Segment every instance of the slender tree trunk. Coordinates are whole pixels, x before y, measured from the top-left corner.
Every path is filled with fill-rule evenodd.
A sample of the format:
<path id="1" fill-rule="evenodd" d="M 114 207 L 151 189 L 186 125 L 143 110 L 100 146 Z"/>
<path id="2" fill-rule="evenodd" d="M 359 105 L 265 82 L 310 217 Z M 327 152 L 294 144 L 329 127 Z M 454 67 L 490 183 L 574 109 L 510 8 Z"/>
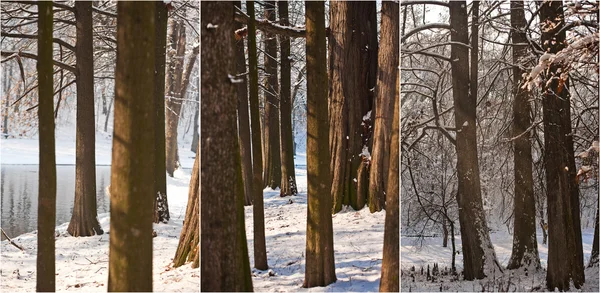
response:
<path id="1" fill-rule="evenodd" d="M 289 37 L 280 35 L 281 65 L 281 82 L 279 108 L 280 112 L 281 128 L 281 162 L 281 188 L 280 195 L 284 196 L 297 194 L 293 148 L 292 115 L 291 82 L 290 46 L 291 44 Z M 289 26 L 288 5 L 288 1 L 278 1 L 280 25 Z"/>
<path id="2" fill-rule="evenodd" d="M 458 192 L 457 198 L 459 209 L 459 216 L 464 266 L 464 276 L 465 280 L 481 279 L 497 270 L 501 270 L 496 258 L 490 239 L 482 202 L 477 151 L 476 124 L 476 85 L 470 85 L 469 70 L 469 52 L 467 48 L 459 43 L 468 44 L 468 27 L 466 1 L 453 1 L 449 3 L 450 9 L 451 41 L 458 42 L 451 45 L 452 75 L 452 83 L 455 114 L 455 126 L 461 130 L 456 133 Z M 471 44 L 472 49 L 477 51 L 478 37 L 476 29 L 473 33 L 475 47 Z M 471 68 L 473 82 L 477 83 L 476 74 L 476 68 Z M 472 53 L 473 65 L 477 64 L 477 52 Z M 475 1 L 474 5 L 478 6 L 479 2 Z M 477 13 L 475 6 L 473 13 Z"/>
<path id="3" fill-rule="evenodd" d="M 398 75 L 399 53 L 399 4 L 391 1 L 382 1 L 381 40 L 379 49 L 376 93 L 374 127 L 372 158 L 370 166 L 369 183 L 369 197 L 377 202 L 377 207 L 384 207 L 386 198 L 385 191 L 388 169 L 390 140 L 392 127 L 394 97 L 397 90 L 395 84 L 396 76 Z"/>
<path id="4" fill-rule="evenodd" d="M 254 1 L 247 1 L 247 11 L 250 18 L 248 25 L 248 43 L 249 65 L 249 90 L 250 110 L 251 114 L 253 165 L 253 198 L 254 236 L 254 254 L 255 268 L 262 270 L 268 269 L 266 250 L 264 220 L 263 187 L 262 156 L 260 119 L 258 89 L 258 72 L 255 15 Z"/>
<path id="5" fill-rule="evenodd" d="M 548 267 L 546 279 L 547 288 L 552 291 L 557 288 L 561 291 L 569 290 L 571 280 L 576 288 L 581 288 L 585 280 L 584 275 L 583 255 L 580 223 L 579 192 L 576 182 L 576 173 L 571 125 L 570 104 L 570 97 L 568 87 L 568 79 L 559 78 L 560 74 L 560 65 L 551 65 L 545 78 L 553 80 L 546 84 L 542 101 L 543 111 L 545 152 L 545 167 L 548 208 Z M 564 26 L 563 1 L 550 1 L 541 4 L 540 15 L 541 23 L 557 23 L 552 28 L 542 24 L 542 34 L 541 39 L 544 49 L 551 53 L 556 53 L 565 48 L 566 32 L 561 31 Z"/>
<path id="6" fill-rule="evenodd" d="M 114 96 L 113 97 L 110 101 L 108 107 L 107 113 L 105 117 L 104 130 L 104 132 L 107 132 L 107 128 L 110 115 L 112 107 L 114 100 Z"/>
<path id="7" fill-rule="evenodd" d="M 598 266 L 599 260 L 599 211 L 597 207 L 595 226 L 595 228 L 591 256 L 589 262 L 588 267 L 591 267 Z"/>
<path id="8" fill-rule="evenodd" d="M 236 85 L 227 77 L 236 72 L 233 34 L 234 28 L 234 6 L 232 2 L 201 2 L 201 40 L 202 44 L 201 83 L 201 117 L 201 153 L 202 159 L 201 181 L 203 185 L 201 195 L 201 229 L 202 233 L 201 250 L 201 291 L 252 291 L 252 286 L 245 234 L 243 210 L 243 188 L 240 153 L 238 142 Z M 208 24 L 219 24 L 213 27 Z"/>
<path id="9" fill-rule="evenodd" d="M 56 165 L 55 154 L 53 80 L 53 18 L 52 3 L 43 1 L 38 4 L 39 17 L 38 22 L 38 63 L 37 61 L 39 104 L 38 108 L 39 130 L 39 184 L 38 207 L 38 231 L 36 273 L 36 292 L 55 292 L 55 241 L 56 205 Z"/>
<path id="10" fill-rule="evenodd" d="M 387 185 L 387 198 L 385 226 L 381 282 L 379 292 L 399 292 L 399 279 L 400 275 L 399 270 L 399 253 L 400 249 L 399 244 L 399 109 L 400 103 L 398 91 L 395 91 L 395 102 L 391 105 L 394 112 L 393 117 L 393 124 L 390 142 L 390 155 Z M 399 77 L 396 73 L 396 88 L 399 88 Z M 396 5 L 395 14 L 396 18 L 399 11 Z M 387 11 L 394 11 L 392 8 Z"/>
<path id="11" fill-rule="evenodd" d="M 242 172 L 244 185 L 245 205 L 252 205 L 252 152 L 250 126 L 248 88 L 247 75 L 242 78 L 243 82 L 238 83 L 238 116 L 239 134 L 242 163 Z M 244 40 L 242 38 L 236 42 L 236 64 L 237 74 L 243 74 L 247 71 L 244 47 Z M 244 26 L 240 23 L 236 22 L 236 29 L 240 29 Z M 236 1 L 235 6 L 241 9 L 241 1 Z"/>
<path id="12" fill-rule="evenodd" d="M 280 135 L 279 102 L 279 88 L 277 74 L 277 39 L 275 35 L 264 33 L 265 49 L 264 63 L 266 78 L 264 96 L 265 94 L 265 146 L 265 163 L 264 167 L 265 171 L 264 184 L 273 189 L 280 187 L 281 179 Z M 276 15 L 275 1 L 266 1 L 264 11 L 266 19 L 274 23 Z"/>
<path id="13" fill-rule="evenodd" d="M 527 39 L 525 30 L 526 22 L 523 1 L 511 1 L 511 23 L 513 59 L 513 80 L 513 93 L 514 97 L 513 110 L 513 137 L 517 137 L 514 141 L 514 198 L 514 230 L 512 254 L 507 267 L 509 269 L 515 269 L 521 267 L 541 267 L 537 248 L 535 208 L 535 200 L 533 190 L 533 176 L 530 134 L 521 135 L 531 126 L 530 112 L 531 108 L 529 101 L 530 96 L 526 90 L 521 88 L 523 84 L 523 72 L 518 65 L 521 59 L 527 56 L 527 45 L 515 45 L 519 44 L 527 44 Z"/>
<path id="14" fill-rule="evenodd" d="M 327 101 L 327 86 L 328 80 L 326 62 L 327 55 L 326 43 L 324 2 L 312 2 L 306 1 L 306 26 L 307 94 L 308 115 L 307 128 L 307 155 L 308 203 L 306 249 L 306 262 L 305 277 L 303 287 L 308 288 L 318 286 L 325 286 L 336 281 L 334 255 L 332 220 L 331 213 L 332 207 L 329 163 L 330 159 L 328 140 L 329 131 L 328 114 L 327 108 L 323 106 Z"/>
<path id="15" fill-rule="evenodd" d="M 110 241 L 108 291 L 152 291 L 152 235 L 154 191 L 154 170 L 155 164 L 154 149 L 156 136 L 154 123 L 148 123 L 147 118 L 155 115 L 156 111 L 154 91 L 155 77 L 155 4 L 151 2 L 117 2 L 118 19 L 117 24 L 117 60 L 115 72 L 115 119 L 113 141 L 113 152 L 111 172 Z"/>
<path id="16" fill-rule="evenodd" d="M 376 2 L 357 2 L 335 1 L 330 3 L 330 25 L 331 33 L 329 39 L 329 72 L 331 79 L 329 86 L 329 120 L 330 128 L 329 141 L 331 157 L 333 212 L 341 211 L 342 204 L 350 205 L 357 211 L 364 206 L 368 189 L 368 170 L 362 170 L 367 176 L 359 176 L 358 171 L 361 164 L 368 159 L 362 150 L 369 148 L 365 144 L 370 133 L 369 126 L 363 123 L 363 118 L 371 109 L 373 93 L 369 90 L 375 87 L 377 66 L 377 38 L 373 39 L 374 29 L 376 29 Z M 359 195 L 358 188 L 365 192 Z"/>
<path id="17" fill-rule="evenodd" d="M 196 102 L 198 105 L 195 112 L 194 119 L 194 129 L 192 142 L 190 150 L 196 153 L 198 147 L 199 137 L 199 123 L 198 125 L 199 119 L 199 95 L 195 96 L 197 97 Z"/>
<path id="18" fill-rule="evenodd" d="M 185 216 L 184 224 L 181 231 L 179 242 L 175 255 L 173 259 L 174 267 L 178 267 L 192 260 L 193 264 L 192 267 L 198 267 L 199 251 L 199 233 L 200 229 L 199 214 L 200 210 L 199 195 L 199 152 L 196 157 L 193 168 L 189 188 L 188 203 Z M 156 2 L 159 3 L 165 5 L 161 2 Z"/>

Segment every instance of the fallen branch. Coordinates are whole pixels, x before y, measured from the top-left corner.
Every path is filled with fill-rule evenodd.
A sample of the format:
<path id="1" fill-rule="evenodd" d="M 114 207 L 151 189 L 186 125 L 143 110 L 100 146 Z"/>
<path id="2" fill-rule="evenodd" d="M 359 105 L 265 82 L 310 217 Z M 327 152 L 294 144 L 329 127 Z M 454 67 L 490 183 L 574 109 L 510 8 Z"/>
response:
<path id="1" fill-rule="evenodd" d="M 22 251 L 24 251 L 24 248 L 14 242 L 5 232 L 1 227 L 0 230 L 2 233 L 12 245 L 16 247 Z"/>

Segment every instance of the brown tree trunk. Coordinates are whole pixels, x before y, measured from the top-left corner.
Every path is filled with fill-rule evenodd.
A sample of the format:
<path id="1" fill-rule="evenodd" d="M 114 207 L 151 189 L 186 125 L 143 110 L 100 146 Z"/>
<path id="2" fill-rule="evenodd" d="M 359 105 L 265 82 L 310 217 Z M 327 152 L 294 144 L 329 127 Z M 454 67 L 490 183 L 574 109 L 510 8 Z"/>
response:
<path id="1" fill-rule="evenodd" d="M 485 215 L 483 209 L 480 184 L 479 168 L 477 152 L 476 123 L 476 87 L 469 84 L 469 50 L 463 45 L 468 45 L 468 27 L 466 1 L 453 1 L 449 3 L 450 9 L 451 41 L 454 42 L 451 47 L 452 73 L 452 83 L 455 114 L 455 124 L 458 129 L 456 137 L 458 191 L 457 199 L 459 208 L 459 216 L 464 266 L 464 276 L 465 280 L 481 279 L 495 270 L 500 271 L 501 269 L 496 259 L 494 249 L 491 243 Z M 477 50 L 478 38 L 476 29 L 473 35 L 475 46 L 471 45 L 473 50 Z M 477 63 L 477 52 L 472 55 L 474 67 Z M 472 82 L 477 82 L 476 76 L 472 76 Z M 478 2 L 473 3 L 478 7 Z"/>
<path id="2" fill-rule="evenodd" d="M 39 183 L 38 206 L 38 232 L 36 270 L 36 292 L 55 292 L 55 241 L 56 205 L 56 172 L 54 122 L 53 75 L 53 15 L 51 2 L 39 2 L 38 7 L 39 14 L 38 23 L 38 60 L 37 65 L 39 89 L 38 87 L 39 99 L 38 113 L 39 125 Z"/>
<path id="3" fill-rule="evenodd" d="M 387 194 L 386 217 L 385 221 L 384 242 L 381 279 L 379 292 L 399 292 L 399 253 L 400 249 L 399 244 L 399 109 L 400 103 L 399 96 L 399 92 L 395 90 L 395 102 L 391 105 L 394 112 L 392 132 L 390 140 L 390 156 L 386 194 Z M 399 77 L 396 73 L 396 88 L 399 88 Z M 398 7 L 397 5 L 394 14 L 397 18 L 398 12 Z M 393 10 L 388 8 L 388 12 Z"/>
<path id="4" fill-rule="evenodd" d="M 238 143 L 236 110 L 237 106 L 236 86 L 228 77 L 235 69 L 235 56 L 233 35 L 234 27 L 233 19 L 234 11 L 233 2 L 201 2 L 201 41 L 202 45 L 201 82 L 201 95 L 206 98 L 201 98 L 201 153 L 202 159 L 201 181 L 203 185 L 200 199 L 202 240 L 201 245 L 201 291 L 251 291 L 252 287 L 245 235 L 243 208 L 243 187 L 241 169 L 240 151 Z M 218 27 L 208 25 L 218 23 Z"/>
<path id="5" fill-rule="evenodd" d="M 308 203 L 306 247 L 306 266 L 303 287 L 308 288 L 318 286 L 325 286 L 336 281 L 334 255 L 332 220 L 331 213 L 332 207 L 329 163 L 330 159 L 328 140 L 329 129 L 327 108 L 323 106 L 327 101 L 327 85 L 326 46 L 325 23 L 324 2 L 312 2 L 306 1 L 306 28 L 307 32 L 306 45 L 307 75 L 307 104 L 308 108 L 307 135 L 307 157 Z"/>
<path id="6" fill-rule="evenodd" d="M 331 80 L 329 84 L 329 141 L 331 157 L 330 169 L 332 173 L 332 184 L 331 189 L 333 201 L 333 213 L 341 210 L 342 204 L 350 204 L 356 211 L 364 207 L 364 202 L 357 198 L 366 199 L 369 183 L 363 180 L 369 176 L 358 176 L 359 166 L 368 159 L 362 155 L 365 144 L 370 132 L 369 126 L 363 123 L 363 117 L 370 111 L 372 106 L 373 92 L 369 91 L 376 85 L 377 57 L 376 18 L 376 2 L 359 2 L 335 1 L 330 3 L 329 69 Z M 358 194 L 357 189 L 360 184 L 368 187 L 363 189 L 364 194 Z"/>
<path id="7" fill-rule="evenodd" d="M 521 88 L 523 84 L 523 72 L 517 64 L 527 55 L 527 45 L 515 45 L 527 43 L 525 28 L 526 24 L 523 1 L 511 1 L 511 21 L 513 60 L 513 80 L 513 93 L 514 97 L 513 110 L 513 125 L 514 149 L 514 226 L 513 247 L 511 257 L 507 266 L 508 269 L 516 269 L 520 267 L 540 267 L 540 262 L 537 247 L 536 231 L 535 202 L 533 190 L 533 177 L 530 133 L 523 134 L 531 125 L 530 113 L 531 109 L 529 102 L 530 96 L 526 90 Z"/>
<path id="8" fill-rule="evenodd" d="M 155 71 L 156 76 L 154 88 L 154 97 L 156 105 L 155 124 L 155 129 L 156 133 L 155 140 L 155 158 L 154 183 L 155 187 L 154 192 L 155 196 L 154 207 L 154 214 L 153 219 L 154 223 L 167 223 L 170 219 L 167 195 L 166 172 L 166 153 L 165 116 L 165 74 L 166 52 L 167 22 L 168 22 L 167 7 L 162 1 L 156 2 L 155 21 L 156 21 L 155 28 Z"/>
<path id="9" fill-rule="evenodd" d="M 181 231 L 179 242 L 175 255 L 173 259 L 174 267 L 178 267 L 192 260 L 193 264 L 192 267 L 196 268 L 196 258 L 199 258 L 199 233 L 200 229 L 199 214 L 200 210 L 199 195 L 199 160 L 200 156 L 198 151 L 198 155 L 196 157 L 193 168 L 189 189 L 188 202 L 185 217 L 184 224 Z M 156 2 L 163 4 L 162 2 Z"/>
<path id="10" fill-rule="evenodd" d="M 253 169 L 253 198 L 254 236 L 254 254 L 255 268 L 263 270 L 268 269 L 265 239 L 264 216 L 263 191 L 263 186 L 261 134 L 258 89 L 258 74 L 257 51 L 256 39 L 255 16 L 254 1 L 247 1 L 247 11 L 250 18 L 248 25 L 248 43 L 249 65 L 249 93 L 252 135 Z"/>
<path id="11" fill-rule="evenodd" d="M 111 174 L 110 241 L 108 291 L 152 291 L 152 236 L 154 189 L 154 174 L 155 160 L 154 156 L 155 130 L 155 123 L 148 123 L 147 117 L 155 115 L 156 110 L 154 94 L 155 70 L 155 4 L 150 2 L 118 2 L 117 7 L 117 60 L 115 72 L 115 117 Z"/>
<path id="12" fill-rule="evenodd" d="M 548 210 L 548 267 L 546 279 L 547 288 L 552 291 L 556 288 L 562 291 L 569 290 L 571 280 L 576 288 L 581 288 L 585 280 L 584 275 L 583 255 L 580 222 L 579 191 L 577 186 L 570 113 L 570 97 L 568 89 L 568 80 L 560 78 L 559 65 L 551 65 L 545 78 L 552 79 L 544 89 L 544 96 L 542 100 L 543 110 L 545 152 L 545 167 Z M 540 11 L 540 17 L 542 25 L 542 34 L 541 39 L 544 49 L 550 53 L 557 53 L 565 47 L 566 32 L 561 31 L 564 26 L 563 1 L 551 1 L 542 3 Z M 546 27 L 545 23 L 557 23 L 552 27 Z"/>
<path id="13" fill-rule="evenodd" d="M 281 128 L 281 187 L 280 196 L 297 195 L 297 187 L 295 173 L 293 146 L 292 117 L 291 80 L 290 47 L 291 43 L 289 37 L 282 35 L 280 36 L 281 64 L 281 82 L 279 108 L 280 112 Z M 284 26 L 289 26 L 288 5 L 288 1 L 278 1 L 279 14 L 280 24 Z"/>
<path id="14" fill-rule="evenodd" d="M 376 93 L 373 142 L 372 157 L 370 166 L 369 189 L 369 198 L 377 202 L 377 207 L 384 207 L 386 198 L 385 191 L 388 170 L 390 139 L 392 127 L 394 97 L 397 90 L 395 84 L 398 73 L 399 55 L 399 4 L 391 1 L 382 1 L 381 37 L 381 41 L 379 49 Z"/>
<path id="15" fill-rule="evenodd" d="M 281 181 L 280 133 L 279 106 L 277 68 L 277 40 L 275 35 L 264 33 L 265 49 L 264 63 L 266 78 L 264 94 L 265 98 L 265 125 L 264 130 L 265 136 L 264 153 L 265 151 L 264 180 L 264 185 L 274 189 L 280 187 Z M 275 8 L 275 1 L 266 1 L 264 9 L 265 19 L 274 22 L 276 17 Z"/>
<path id="16" fill-rule="evenodd" d="M 239 78 L 243 80 L 243 82 L 238 83 L 238 113 L 239 135 L 242 164 L 242 172 L 244 185 L 245 205 L 252 205 L 252 159 L 250 126 L 248 94 L 247 84 L 247 77 Z M 236 42 L 236 68 L 238 74 L 244 74 L 247 70 L 244 49 L 244 43 L 243 38 Z M 240 29 L 243 27 L 241 23 L 237 22 L 236 23 L 235 29 Z M 236 1 L 235 6 L 241 9 L 241 1 Z"/>
<path id="17" fill-rule="evenodd" d="M 85 236 L 102 235 L 103 231 L 97 219 L 96 186 L 95 151 L 94 96 L 94 77 L 92 34 L 92 2 L 75 2 L 76 30 L 77 39 L 75 48 L 77 75 L 76 79 L 77 95 L 76 151 L 76 176 L 74 205 L 72 217 L 67 230 L 69 234 L 76 237 Z"/>

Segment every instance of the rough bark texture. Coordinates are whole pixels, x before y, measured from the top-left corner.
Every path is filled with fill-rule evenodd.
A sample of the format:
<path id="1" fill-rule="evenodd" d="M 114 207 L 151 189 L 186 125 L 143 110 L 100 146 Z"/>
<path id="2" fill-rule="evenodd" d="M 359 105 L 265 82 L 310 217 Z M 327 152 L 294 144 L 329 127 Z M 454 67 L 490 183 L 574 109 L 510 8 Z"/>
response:
<path id="1" fill-rule="evenodd" d="M 331 211 L 332 207 L 329 163 L 330 159 L 328 140 L 329 133 L 327 102 L 327 91 L 326 44 L 325 25 L 324 2 L 312 2 L 306 1 L 306 26 L 307 30 L 306 49 L 307 75 L 307 105 L 308 109 L 307 134 L 307 160 L 308 200 L 306 256 L 305 277 L 303 287 L 308 288 L 318 286 L 325 286 L 336 281 L 334 255 L 332 222 Z"/>
<path id="2" fill-rule="evenodd" d="M 36 292 L 55 292 L 55 237 L 54 233 L 56 218 L 56 171 L 55 148 L 54 125 L 53 72 L 53 57 L 52 53 L 53 43 L 53 20 L 52 3 L 43 1 L 38 4 L 39 13 L 38 24 L 38 58 L 37 65 L 39 88 L 38 86 L 39 100 L 38 112 L 39 126 L 39 183 L 38 206 L 38 231 L 36 273 Z"/>
<path id="3" fill-rule="evenodd" d="M 252 155 L 251 140 L 249 111 L 248 92 L 247 86 L 248 85 L 246 76 L 240 77 L 243 81 L 238 84 L 238 115 L 239 135 L 242 165 L 242 172 L 244 185 L 245 205 L 252 205 Z M 244 74 L 247 70 L 246 68 L 244 48 L 244 41 L 243 38 L 236 41 L 236 64 L 237 74 Z M 244 26 L 237 21 L 234 28 L 239 29 Z M 239 1 L 234 2 L 236 7 L 241 8 L 241 2 Z"/>
<path id="4" fill-rule="evenodd" d="M 375 106 L 374 128 L 373 139 L 372 158 L 370 166 L 369 183 L 369 198 L 377 202 L 377 207 L 384 207 L 386 199 L 385 190 L 388 177 L 388 169 L 390 141 L 394 111 L 394 99 L 397 89 L 395 84 L 398 73 L 399 55 L 399 4 L 391 1 L 382 1 L 381 28 L 381 40 L 379 50 Z"/>
<path id="5" fill-rule="evenodd" d="M 598 232 L 599 234 L 599 210 L 597 209 L 595 225 L 595 229 L 594 234 L 592 250 L 588 267 L 598 266 L 599 262 L 599 237 Z"/>
<path id="6" fill-rule="evenodd" d="M 524 72 L 519 66 L 521 59 L 527 57 L 527 45 L 512 45 L 513 65 L 513 93 L 514 97 L 513 108 L 513 137 L 517 137 L 514 141 L 514 230 L 512 253 L 507 268 L 514 269 L 521 267 L 541 267 L 537 247 L 535 201 L 533 190 L 533 177 L 531 143 L 529 133 L 522 135 L 531 125 L 530 111 L 531 107 L 529 102 L 530 96 L 526 90 L 521 88 L 523 84 L 522 76 Z M 511 27 L 513 44 L 527 44 L 527 39 L 525 30 L 526 22 L 523 1 L 511 1 Z"/>
<path id="7" fill-rule="evenodd" d="M 295 172 L 293 145 L 292 118 L 291 80 L 290 47 L 290 39 L 286 36 L 280 36 L 281 83 L 279 107 L 280 112 L 281 130 L 281 182 L 280 195 L 284 196 L 297 194 L 297 188 Z M 289 26 L 288 9 L 288 1 L 278 1 L 279 14 L 280 24 L 284 26 Z"/>
<path id="8" fill-rule="evenodd" d="M 469 70 L 469 50 L 465 47 L 454 43 L 451 47 L 452 73 L 452 83 L 455 114 L 455 126 L 461 130 L 456 133 L 458 192 L 457 198 L 459 209 L 459 219 L 462 238 L 462 247 L 464 266 L 464 276 L 465 280 L 481 279 L 494 270 L 500 270 L 490 239 L 482 202 L 477 151 L 476 124 L 476 91 L 470 93 Z M 468 38 L 467 6 L 465 1 L 449 1 L 450 11 L 450 24 L 453 28 L 451 34 L 451 41 L 469 45 Z M 477 37 L 475 33 L 475 44 L 477 44 Z M 475 54 L 475 64 L 477 59 Z"/>
<path id="9" fill-rule="evenodd" d="M 96 186 L 95 151 L 94 98 L 94 77 L 92 34 L 92 2 L 75 2 L 76 30 L 77 39 L 75 48 L 77 73 L 76 80 L 77 93 L 76 134 L 76 176 L 74 205 L 72 217 L 67 230 L 69 234 L 76 237 L 83 236 L 103 235 L 103 231 L 97 219 Z"/>
<path id="10" fill-rule="evenodd" d="M 156 113 L 154 97 L 155 67 L 155 4 L 151 2 L 117 2 L 118 17 L 117 24 L 117 62 L 115 72 L 115 101 L 113 147 L 111 172 L 110 241 L 108 291 L 152 291 L 152 236 L 154 189 L 154 170 L 155 162 L 154 153 L 155 131 L 154 123 L 148 123 Z"/>
<path id="11" fill-rule="evenodd" d="M 165 123 L 165 74 L 166 52 L 167 22 L 167 10 L 166 6 L 162 1 L 155 2 L 156 7 L 155 16 L 156 21 L 155 30 L 155 70 L 156 78 L 154 86 L 154 97 L 156 105 L 156 112 L 154 121 L 156 134 L 155 137 L 155 150 L 154 154 L 155 158 L 154 183 L 154 192 L 155 196 L 154 207 L 154 214 L 153 219 L 154 223 L 167 223 L 170 219 L 167 196 L 166 171 L 166 146 Z"/>
<path id="12" fill-rule="evenodd" d="M 265 33 L 263 37 L 265 46 L 264 64 L 266 77 L 264 85 L 265 107 L 265 124 L 264 131 L 265 135 L 264 148 L 264 185 L 274 189 L 280 187 L 281 179 L 280 135 L 279 109 L 279 96 L 278 98 L 279 89 L 277 73 L 277 39 L 275 35 Z M 275 8 L 275 1 L 266 1 L 264 9 L 265 19 L 274 22 L 276 17 Z"/>
<path id="13" fill-rule="evenodd" d="M 372 107 L 373 92 L 369 90 L 376 85 L 377 56 L 376 19 L 376 2 L 357 2 L 335 1 L 330 3 L 330 28 L 332 33 L 329 38 L 329 72 L 331 79 L 329 85 L 329 122 L 330 126 L 329 141 L 331 157 L 332 186 L 333 212 L 341 211 L 342 204 L 350 205 L 357 211 L 364 206 L 369 183 L 362 178 L 368 178 L 368 170 L 364 170 L 367 176 L 358 176 L 359 167 L 363 162 L 368 163 L 368 159 L 361 155 L 370 131 L 369 126 L 363 123 L 363 118 Z M 366 185 L 362 188 L 363 195 L 356 192 L 360 185 Z M 381 210 L 376 202 L 376 210 Z"/>
<path id="14" fill-rule="evenodd" d="M 200 155 L 198 151 L 197 153 L 192 172 L 189 188 L 188 202 L 183 226 L 181 232 L 177 249 L 173 259 L 174 267 L 178 267 L 190 261 L 194 262 L 193 267 L 198 267 L 195 263 L 195 259 L 199 257 L 199 238 L 200 230 L 199 215 L 200 211 L 199 194 L 199 161 Z"/>
<path id="15" fill-rule="evenodd" d="M 568 89 L 568 80 L 562 80 L 558 71 L 561 65 L 551 65 L 545 79 L 553 78 L 544 89 L 544 95 L 542 100 L 543 110 L 545 153 L 544 157 L 548 213 L 548 268 L 546 278 L 547 288 L 552 292 L 556 287 L 561 291 L 569 290 L 571 280 L 576 288 L 580 288 L 584 282 L 584 270 L 580 218 L 579 191 L 577 186 L 570 112 L 570 97 Z M 541 39 L 544 49 L 551 53 L 556 53 L 565 48 L 566 32 L 557 33 L 564 27 L 563 1 L 549 1 L 543 3 L 540 10 L 540 14 L 542 34 Z M 556 26 L 548 26 L 551 22 Z"/>
<path id="16" fill-rule="evenodd" d="M 263 270 L 268 268 L 266 252 L 264 218 L 263 189 L 263 184 L 261 134 L 261 129 L 258 92 L 258 72 L 256 34 L 255 22 L 254 1 L 247 1 L 247 11 L 251 18 L 248 27 L 248 43 L 250 96 L 249 94 L 251 116 L 253 165 L 253 192 L 254 242 L 254 252 L 255 268 Z"/>
<path id="17" fill-rule="evenodd" d="M 229 77 L 235 72 L 235 57 L 233 36 L 234 26 L 233 19 L 234 9 L 233 2 L 201 2 L 201 40 L 202 44 L 201 83 L 201 132 L 201 153 L 202 159 L 201 181 L 203 185 L 201 195 L 201 231 L 202 235 L 201 248 L 201 291 L 219 292 L 224 291 L 251 291 L 252 287 L 245 235 L 242 199 L 243 195 L 243 188 L 237 130 L 237 119 L 236 115 L 237 103 L 236 86 Z M 207 26 L 211 23 L 218 24 L 218 27 Z"/>

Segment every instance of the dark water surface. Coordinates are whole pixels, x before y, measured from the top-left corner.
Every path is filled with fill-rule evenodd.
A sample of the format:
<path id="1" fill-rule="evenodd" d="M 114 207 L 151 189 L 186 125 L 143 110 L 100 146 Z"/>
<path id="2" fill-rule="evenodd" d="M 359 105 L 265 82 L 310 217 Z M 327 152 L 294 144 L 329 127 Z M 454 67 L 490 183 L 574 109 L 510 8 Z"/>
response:
<path id="1" fill-rule="evenodd" d="M 38 169 L 40 165 L 1 165 L 0 191 L 1 197 L 1 220 L 0 225 L 11 238 L 37 229 Z M 73 209 L 75 186 L 75 165 L 70 165 L 57 166 L 57 208 L 56 225 L 70 221 Z M 110 183 L 110 166 L 96 166 L 96 183 L 98 213 L 108 212 L 110 206 L 109 199 L 104 190 Z M 2 240 L 6 239 L 2 236 Z"/>

